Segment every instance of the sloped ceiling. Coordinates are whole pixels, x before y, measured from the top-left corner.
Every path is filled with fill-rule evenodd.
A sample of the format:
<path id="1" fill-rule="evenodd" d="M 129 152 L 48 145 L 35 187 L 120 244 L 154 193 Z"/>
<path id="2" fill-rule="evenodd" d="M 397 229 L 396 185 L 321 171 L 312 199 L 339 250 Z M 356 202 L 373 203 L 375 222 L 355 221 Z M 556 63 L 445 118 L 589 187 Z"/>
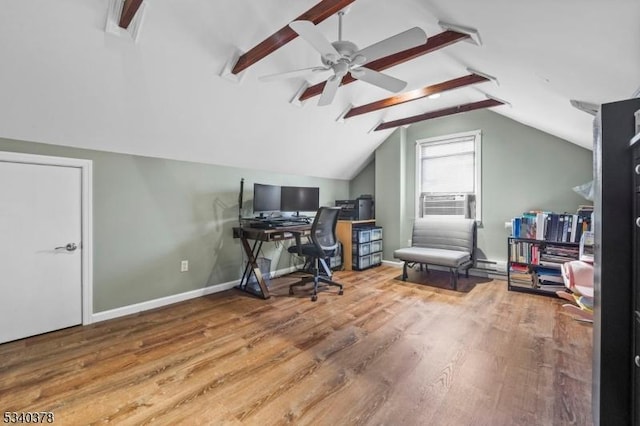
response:
<path id="1" fill-rule="evenodd" d="M 440 33 L 439 20 L 478 29 L 482 43 L 481 47 L 463 41 L 384 71 L 408 82 L 407 91 L 466 75 L 467 66 L 498 78 L 499 84 L 485 83 L 448 92 L 437 99 L 425 99 L 336 122 L 336 118 L 350 105 L 357 106 L 385 98 L 389 93 L 360 81 L 341 88 L 332 106 L 316 107 L 317 97 L 296 106 L 289 103 L 304 81 L 300 79 L 271 83 L 258 82 L 258 76 L 318 65 L 320 57 L 299 37 L 246 70 L 237 84 L 219 75 L 236 50 L 246 51 L 316 4 L 319 0 L 193 0 L 187 1 L 145 0 L 143 19 L 137 41 L 105 33 L 108 0 L 0 0 L 0 137 L 167 158 L 276 171 L 283 173 L 347 179 L 352 178 L 393 130 L 369 132 L 380 122 L 485 99 L 485 93 L 508 102 L 512 105 L 493 107 L 493 111 L 590 149 L 592 142 L 592 117 L 568 104 L 571 98 L 596 104 L 629 98 L 640 85 L 640 28 L 637 24 L 640 2 L 636 0 L 576 0 L 531 2 L 507 0 L 406 0 L 402 1 L 356 0 L 345 18 L 343 37 L 363 47 L 417 25 L 430 36 Z M 332 17 L 318 25 L 329 40 L 337 39 L 337 17 Z"/>

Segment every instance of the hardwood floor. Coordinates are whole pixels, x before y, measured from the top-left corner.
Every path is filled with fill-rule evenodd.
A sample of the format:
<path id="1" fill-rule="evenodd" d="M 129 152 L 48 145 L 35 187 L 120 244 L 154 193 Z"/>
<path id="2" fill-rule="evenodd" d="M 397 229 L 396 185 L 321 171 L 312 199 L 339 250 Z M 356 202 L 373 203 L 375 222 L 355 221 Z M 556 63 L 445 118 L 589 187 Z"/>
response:
<path id="1" fill-rule="evenodd" d="M 461 277 L 462 292 L 399 281 L 400 269 L 382 266 L 361 272 L 338 272 L 335 277 L 345 285 L 345 295 L 337 296 L 334 289 L 319 293 L 318 302 L 311 302 L 304 289 L 289 297 L 287 286 L 291 278 L 272 280 L 272 299 L 263 301 L 234 290 L 86 327 L 77 327 L 0 345 L 0 411 L 53 411 L 57 425 L 119 424 L 220 424 L 239 425 L 266 424 L 327 425 L 377 424 L 396 425 L 591 425 L 591 325 L 574 320 L 561 310 L 562 300 L 506 291 L 506 282 Z M 443 287 L 447 276 L 433 270 L 428 280 Z"/>

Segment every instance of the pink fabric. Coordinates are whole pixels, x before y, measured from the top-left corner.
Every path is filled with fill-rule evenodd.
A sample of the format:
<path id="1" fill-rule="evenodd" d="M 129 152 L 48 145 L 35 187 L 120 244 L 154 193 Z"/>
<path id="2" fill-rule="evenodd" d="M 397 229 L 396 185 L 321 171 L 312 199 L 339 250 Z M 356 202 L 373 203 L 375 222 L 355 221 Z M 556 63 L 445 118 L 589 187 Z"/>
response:
<path id="1" fill-rule="evenodd" d="M 593 284 L 594 276 L 593 265 L 589 263 L 581 261 L 572 261 L 561 264 L 561 270 L 564 283 L 567 288 L 584 296 L 589 297 L 593 297 Z"/>

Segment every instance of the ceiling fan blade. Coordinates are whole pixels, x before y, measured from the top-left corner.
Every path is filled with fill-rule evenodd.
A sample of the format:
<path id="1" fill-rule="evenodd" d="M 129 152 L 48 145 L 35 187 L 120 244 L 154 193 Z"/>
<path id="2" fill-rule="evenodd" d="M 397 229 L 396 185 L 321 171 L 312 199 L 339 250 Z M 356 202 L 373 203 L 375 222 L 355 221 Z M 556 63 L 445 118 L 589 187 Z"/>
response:
<path id="1" fill-rule="evenodd" d="M 382 88 L 395 93 L 402 90 L 407 86 L 407 82 L 373 70 L 363 67 L 359 67 L 359 68 L 351 70 L 351 75 L 357 79 Z"/>
<path id="2" fill-rule="evenodd" d="M 427 35 L 420 27 L 415 27 L 386 39 L 362 49 L 354 54 L 354 57 L 361 56 L 365 58 L 364 63 L 368 63 L 377 59 L 424 44 L 427 40 Z"/>
<path id="3" fill-rule="evenodd" d="M 290 23 L 289 27 L 305 40 L 316 50 L 320 53 L 322 57 L 334 61 L 338 59 L 341 55 L 316 27 L 311 21 L 295 21 Z"/>
<path id="4" fill-rule="evenodd" d="M 333 76 L 326 81 L 324 89 L 318 102 L 318 106 L 325 106 L 331 104 L 336 94 L 341 82 L 342 78 L 336 75 Z"/>
<path id="5" fill-rule="evenodd" d="M 311 67 L 309 68 L 300 69 L 286 72 L 272 74 L 258 77 L 259 80 L 263 82 L 279 81 L 280 80 L 298 77 L 302 77 L 327 71 L 331 71 L 331 68 L 319 67 Z"/>

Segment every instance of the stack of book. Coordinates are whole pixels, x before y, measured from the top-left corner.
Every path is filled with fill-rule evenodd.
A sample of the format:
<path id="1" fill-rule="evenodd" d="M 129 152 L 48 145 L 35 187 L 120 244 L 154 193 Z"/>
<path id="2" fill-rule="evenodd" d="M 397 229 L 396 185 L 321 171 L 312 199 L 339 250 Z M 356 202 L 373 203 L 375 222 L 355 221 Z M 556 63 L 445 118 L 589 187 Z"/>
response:
<path id="1" fill-rule="evenodd" d="M 560 269 L 561 264 L 575 260 L 579 258 L 579 246 L 566 246 L 550 244 L 546 244 L 540 255 L 540 259 L 539 263 L 541 266 L 545 266 L 549 268 Z"/>
<path id="2" fill-rule="evenodd" d="M 528 267 L 524 265 L 512 264 L 510 267 L 510 279 L 513 280 L 522 281 L 526 283 L 532 283 L 532 275 L 530 272 Z"/>
<path id="3" fill-rule="evenodd" d="M 565 286 L 562 278 L 560 269 L 539 267 L 534 271 L 533 276 L 533 283 L 534 287 L 552 291 L 564 290 Z"/>
<path id="4" fill-rule="evenodd" d="M 546 212 L 540 211 L 535 211 L 523 213 L 521 217 L 512 218 L 512 236 L 518 238 L 522 238 L 551 241 L 552 242 L 579 242 L 583 233 L 591 229 L 592 217 L 592 207 L 590 211 L 588 206 L 580 206 L 576 214 Z"/>

